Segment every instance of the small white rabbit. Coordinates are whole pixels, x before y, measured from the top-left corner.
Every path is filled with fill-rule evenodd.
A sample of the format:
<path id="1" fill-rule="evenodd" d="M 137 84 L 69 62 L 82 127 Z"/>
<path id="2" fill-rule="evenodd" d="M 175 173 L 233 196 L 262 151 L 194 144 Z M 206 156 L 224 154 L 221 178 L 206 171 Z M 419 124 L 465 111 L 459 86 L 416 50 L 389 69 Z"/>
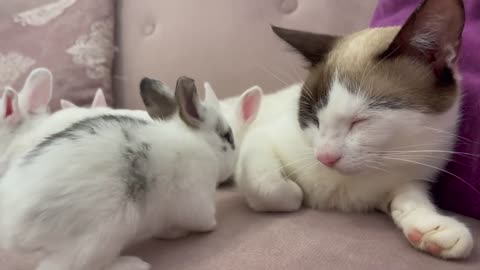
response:
<path id="1" fill-rule="evenodd" d="M 100 88 L 98 88 L 96 92 L 90 108 L 104 107 L 108 107 L 104 93 L 102 89 Z M 78 107 L 73 102 L 63 99 L 60 100 L 61 108 L 63 109 L 75 107 Z"/>
<path id="2" fill-rule="evenodd" d="M 18 100 L 18 96 L 16 92 L 11 88 L 6 87 L 4 90 L 1 98 L 0 107 L 1 120 L 0 121 L 0 150 L 3 154 L 15 135 L 15 131 L 20 124 L 22 116 L 19 107 Z"/>
<path id="3" fill-rule="evenodd" d="M 243 138 L 253 124 L 260 109 L 263 93 L 262 89 L 258 86 L 252 86 L 246 90 L 239 96 L 232 97 L 219 101 L 219 106 L 223 115 L 224 115 L 231 127 L 234 135 L 236 144 L 240 147 Z M 208 82 L 204 82 L 205 92 L 205 100 L 218 100 L 211 86 Z"/>
<path id="4" fill-rule="evenodd" d="M 64 129 L 46 135 L 25 154 L 14 162 L 0 182 L 0 242 L 4 248 L 12 249 L 22 252 L 39 252 L 44 256 L 36 270 L 140 270 L 149 269 L 150 265 L 135 257 L 119 257 L 121 251 L 129 244 L 152 237 L 167 238 L 179 237 L 193 231 L 210 231 L 216 226 L 214 193 L 219 179 L 226 179 L 234 172 L 235 150 L 231 129 L 218 110 L 216 101 L 200 103 L 193 79 L 181 77 L 177 82 L 174 98 L 157 87 L 162 85 L 145 78 L 141 88 L 141 95 L 151 119 L 126 115 L 105 108 L 91 109 L 72 108 L 54 113 L 42 125 L 41 131 Z M 77 109 L 85 118 L 72 123 L 70 116 Z M 176 113 L 182 121 L 167 118 Z M 33 132 L 34 136 L 42 132 Z"/>
<path id="5" fill-rule="evenodd" d="M 18 94 L 12 87 L 6 87 L 1 98 L 0 107 L 1 116 L 0 125 L 0 175 L 2 175 L 8 166 L 13 154 L 12 149 L 21 149 L 22 145 L 11 146 L 15 143 L 15 139 L 23 134 L 30 132 L 33 128 L 39 125 L 49 114 L 49 109 L 48 105 L 52 94 L 52 76 L 49 70 L 45 68 L 36 68 L 29 74 L 22 88 Z"/>
<path id="6" fill-rule="evenodd" d="M 239 96 L 232 97 L 219 101 L 209 82 L 204 82 L 205 96 L 205 101 L 215 105 L 215 106 L 225 118 L 229 124 L 232 130 L 237 148 L 240 149 L 243 138 L 256 118 L 260 107 L 263 94 L 262 89 L 258 86 L 254 86 L 246 90 Z M 234 179 L 225 179 L 218 183 L 220 184 Z"/>

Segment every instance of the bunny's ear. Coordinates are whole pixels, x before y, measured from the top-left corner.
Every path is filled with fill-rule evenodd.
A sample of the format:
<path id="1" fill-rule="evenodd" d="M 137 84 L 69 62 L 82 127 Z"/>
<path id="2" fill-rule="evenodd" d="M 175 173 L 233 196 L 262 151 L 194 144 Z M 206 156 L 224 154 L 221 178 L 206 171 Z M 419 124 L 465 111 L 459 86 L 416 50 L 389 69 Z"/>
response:
<path id="1" fill-rule="evenodd" d="M 169 88 L 165 84 L 158 80 L 152 79 L 146 77 L 141 80 L 140 87 L 140 91 L 141 97 L 148 113 L 153 119 L 166 119 L 174 115 L 177 110 L 177 105 L 175 101 L 174 97 Z"/>
<path id="2" fill-rule="evenodd" d="M 60 100 L 61 108 L 64 109 L 70 108 L 74 107 L 78 107 L 75 104 L 67 100 L 63 99 Z"/>
<path id="3" fill-rule="evenodd" d="M 219 109 L 220 108 L 220 104 L 218 99 L 213 89 L 210 84 L 211 83 L 206 82 L 204 83 L 205 95 L 204 102 L 207 104 L 211 105 L 217 109 Z"/>
<path id="4" fill-rule="evenodd" d="M 12 89 L 7 87 L 3 93 L 1 101 L 1 110 L 0 112 L 2 117 L 6 123 L 10 126 L 15 126 L 19 123 L 21 119 L 21 115 L 19 107 L 18 96 L 16 92 Z"/>
<path id="5" fill-rule="evenodd" d="M 195 81 L 191 78 L 183 76 L 177 80 L 175 92 L 175 97 L 178 104 L 179 108 L 180 115 L 183 121 L 188 125 L 195 128 L 199 128 L 205 120 L 204 117 L 205 107 L 201 104 L 195 84 Z"/>
<path id="6" fill-rule="evenodd" d="M 253 86 L 245 91 L 240 97 L 237 107 L 237 113 L 239 117 L 242 124 L 247 125 L 253 122 L 255 119 L 259 110 L 263 93 L 262 89 L 258 86 Z"/>
<path id="7" fill-rule="evenodd" d="M 103 90 L 100 88 L 98 88 L 96 92 L 95 96 L 91 105 L 91 108 L 100 107 L 105 107 L 109 106 L 107 104 Z"/>
<path id="8" fill-rule="evenodd" d="M 18 95 L 19 99 L 19 105 L 21 109 L 24 113 L 32 114 L 39 113 L 48 112 L 48 105 L 51 99 L 52 95 L 52 87 L 53 81 L 51 72 L 45 68 L 35 68 L 29 75 L 25 83 L 23 88 Z"/>

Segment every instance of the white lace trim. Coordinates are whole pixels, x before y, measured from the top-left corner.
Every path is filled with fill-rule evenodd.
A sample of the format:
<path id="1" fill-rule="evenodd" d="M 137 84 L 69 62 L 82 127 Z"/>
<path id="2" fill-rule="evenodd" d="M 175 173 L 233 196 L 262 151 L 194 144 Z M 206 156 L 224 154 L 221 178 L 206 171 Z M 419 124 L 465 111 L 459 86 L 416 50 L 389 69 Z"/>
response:
<path id="1" fill-rule="evenodd" d="M 27 26 L 29 25 L 34 26 L 38 26 L 43 25 L 62 14 L 65 9 L 73 5 L 77 0 L 57 0 L 55 2 L 43 5 L 39 7 L 16 14 L 13 18 L 14 22 L 21 24 L 23 26 Z"/>
<path id="2" fill-rule="evenodd" d="M 73 61 L 74 63 L 85 66 L 87 76 L 92 79 L 99 79 L 110 75 L 110 68 L 113 57 L 113 17 L 111 17 L 106 20 L 93 23 L 90 28 L 90 33 L 81 36 L 76 40 L 75 44 L 66 50 L 67 53 L 72 55 Z"/>
<path id="3" fill-rule="evenodd" d="M 35 64 L 35 60 L 33 59 L 15 52 L 11 52 L 7 54 L 0 53 L 0 89 L 3 89 L 4 87 L 12 85 L 16 80 L 32 66 Z"/>

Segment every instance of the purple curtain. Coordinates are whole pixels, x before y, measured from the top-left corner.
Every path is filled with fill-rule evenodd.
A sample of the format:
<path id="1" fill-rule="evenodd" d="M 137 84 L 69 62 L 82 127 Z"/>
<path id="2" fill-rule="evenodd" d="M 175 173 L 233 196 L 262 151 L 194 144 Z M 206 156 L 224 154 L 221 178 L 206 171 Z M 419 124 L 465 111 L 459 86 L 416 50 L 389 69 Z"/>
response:
<path id="1" fill-rule="evenodd" d="M 455 151 L 460 152 L 452 156 L 454 162 L 450 162 L 446 169 L 450 173 L 442 173 L 433 187 L 432 191 L 437 204 L 442 208 L 475 218 L 480 219 L 480 0 L 464 0 L 466 15 L 466 22 L 464 30 L 461 51 L 459 59 L 459 66 L 462 77 L 462 88 L 463 94 L 462 117 L 460 124 L 459 135 Z M 415 8 L 420 4 L 422 0 L 379 0 L 371 23 L 371 27 L 402 25 Z"/>

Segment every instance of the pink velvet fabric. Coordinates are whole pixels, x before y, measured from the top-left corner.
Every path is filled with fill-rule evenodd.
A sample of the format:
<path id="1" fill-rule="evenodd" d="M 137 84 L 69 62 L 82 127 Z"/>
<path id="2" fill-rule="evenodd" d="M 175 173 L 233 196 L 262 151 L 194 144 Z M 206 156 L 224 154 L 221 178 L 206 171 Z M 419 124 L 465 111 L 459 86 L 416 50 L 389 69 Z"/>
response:
<path id="1" fill-rule="evenodd" d="M 217 195 L 217 211 L 218 227 L 211 233 L 190 236 L 182 239 L 167 241 L 152 240 L 131 248 L 124 253 L 130 255 L 137 255 L 153 265 L 152 270 L 290 270 L 298 269 L 367 270 L 480 270 L 480 249 L 475 248 L 471 257 L 464 261 L 444 261 L 420 252 L 411 247 L 400 231 L 387 216 L 379 213 L 362 214 L 352 213 L 325 212 L 306 209 L 295 213 L 283 214 L 275 214 L 257 213 L 248 208 L 243 198 L 235 189 L 221 189 Z M 0 270 L 34 270 L 34 258 L 21 257 L 11 254 L 3 256 L 0 250 Z M 476 232 L 480 232 L 480 223 L 472 219 L 460 218 Z M 480 243 L 480 235 L 475 233 L 475 241 Z"/>
<path id="2" fill-rule="evenodd" d="M 2 1 L 0 7 L 3 11 L 0 19 L 0 89 L 8 85 L 13 86 L 17 90 L 21 88 L 26 77 L 33 68 L 42 66 L 50 69 L 54 76 L 54 95 L 51 104 L 53 109 L 59 108 L 59 99 L 63 98 L 73 101 L 79 105 L 85 105 L 90 103 L 97 88 L 100 87 L 104 89 L 108 102 L 112 103 L 111 84 L 111 72 L 113 56 L 113 48 L 114 0 L 76 0 L 26 1 L 22 0 L 17 3 L 21 6 L 21 10 L 15 6 L 17 1 Z"/>

